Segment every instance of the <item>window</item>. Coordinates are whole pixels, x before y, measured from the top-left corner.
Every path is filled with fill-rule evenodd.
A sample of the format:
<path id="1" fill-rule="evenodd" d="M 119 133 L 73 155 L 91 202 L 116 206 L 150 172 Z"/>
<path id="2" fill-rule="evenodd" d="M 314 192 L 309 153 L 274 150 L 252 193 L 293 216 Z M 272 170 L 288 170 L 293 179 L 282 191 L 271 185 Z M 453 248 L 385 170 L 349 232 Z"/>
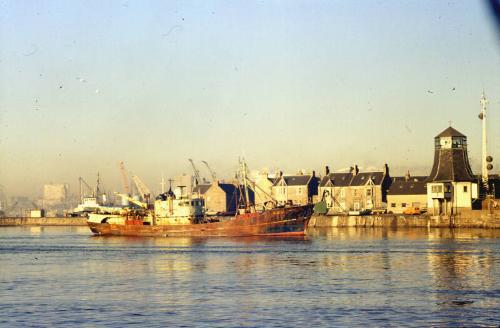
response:
<path id="1" fill-rule="evenodd" d="M 353 191 L 353 195 L 356 196 L 357 196 L 357 189 L 354 189 Z"/>
<path id="2" fill-rule="evenodd" d="M 402 203 L 401 206 L 402 207 L 404 208 L 404 206 L 405 208 L 407 204 L 406 203 Z"/>
<path id="3" fill-rule="evenodd" d="M 372 197 L 372 190 L 370 189 L 366 189 L 366 196 L 370 197 L 371 195 Z"/>
<path id="4" fill-rule="evenodd" d="M 345 190 L 346 189 L 342 188 L 340 190 L 340 197 L 343 197 L 341 198 L 345 197 Z"/>
<path id="5" fill-rule="evenodd" d="M 302 188 L 300 187 L 297 188 L 297 193 L 298 195 L 302 195 Z"/>
<path id="6" fill-rule="evenodd" d="M 468 190 L 467 186 L 463 186 L 463 192 L 466 193 L 468 192 Z"/>
<path id="7" fill-rule="evenodd" d="M 396 203 L 391 203 L 391 207 L 394 208 L 396 207 Z"/>
<path id="8" fill-rule="evenodd" d="M 441 148 L 440 140 L 439 138 L 435 138 L 435 148 L 437 149 Z"/>
<path id="9" fill-rule="evenodd" d="M 432 193 L 442 193 L 443 191 L 443 186 L 441 185 L 433 185 L 432 188 Z"/>

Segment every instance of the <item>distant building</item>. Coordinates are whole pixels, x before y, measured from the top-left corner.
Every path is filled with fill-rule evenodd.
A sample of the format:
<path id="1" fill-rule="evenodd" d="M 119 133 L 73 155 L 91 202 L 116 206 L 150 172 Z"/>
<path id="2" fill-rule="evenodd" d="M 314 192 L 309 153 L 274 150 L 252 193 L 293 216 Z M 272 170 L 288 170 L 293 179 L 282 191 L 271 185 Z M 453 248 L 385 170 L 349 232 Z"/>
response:
<path id="1" fill-rule="evenodd" d="M 239 187 L 235 184 L 225 183 L 217 182 L 213 183 L 204 194 L 206 212 L 211 213 L 218 213 L 235 214 L 241 203 L 243 205 L 245 195 L 243 194 L 244 188 L 243 187 Z M 250 203 L 253 204 L 254 198 L 254 193 L 250 189 L 248 190 Z"/>
<path id="2" fill-rule="evenodd" d="M 47 206 L 54 206 L 61 205 L 66 203 L 68 199 L 69 185 L 67 184 L 45 184 L 43 187 L 43 203 L 44 207 Z"/>
<path id="3" fill-rule="evenodd" d="M 184 174 L 183 175 L 177 176 L 174 178 L 172 188 L 175 192 L 175 193 L 179 195 L 186 196 L 191 194 L 195 185 L 194 178 L 192 175 L 188 175 Z"/>
<path id="4" fill-rule="evenodd" d="M 431 172 L 427 181 L 427 200 L 429 213 L 436 215 L 443 214 L 447 215 L 459 213 L 463 209 L 471 209 L 474 201 L 478 198 L 478 184 L 470 166 L 467 151 L 467 137 L 450 126 L 435 137 L 434 163 Z"/>
<path id="5" fill-rule="evenodd" d="M 211 184 L 199 184 L 193 188 L 192 193 L 197 197 L 204 198 L 205 194 L 211 186 Z"/>
<path id="6" fill-rule="evenodd" d="M 255 183 L 252 187 L 255 193 L 255 204 L 257 208 L 261 208 L 269 204 L 269 202 L 273 203 L 274 201 L 272 195 L 272 191 L 275 179 L 270 177 L 267 172 L 262 172 L 257 174 L 255 178 Z"/>
<path id="7" fill-rule="evenodd" d="M 314 170 L 311 174 L 287 175 L 280 175 L 274 182 L 272 189 L 272 195 L 279 204 L 286 204 L 303 205 L 312 203 L 313 197 L 318 194 L 318 190 L 319 180 L 316 176 Z"/>
<path id="8" fill-rule="evenodd" d="M 393 213 L 401 214 L 408 208 L 418 208 L 421 210 L 427 209 L 427 191 L 426 184 L 427 176 L 410 176 L 409 172 L 403 177 L 393 177 L 389 189 L 387 196 L 387 211 Z"/>

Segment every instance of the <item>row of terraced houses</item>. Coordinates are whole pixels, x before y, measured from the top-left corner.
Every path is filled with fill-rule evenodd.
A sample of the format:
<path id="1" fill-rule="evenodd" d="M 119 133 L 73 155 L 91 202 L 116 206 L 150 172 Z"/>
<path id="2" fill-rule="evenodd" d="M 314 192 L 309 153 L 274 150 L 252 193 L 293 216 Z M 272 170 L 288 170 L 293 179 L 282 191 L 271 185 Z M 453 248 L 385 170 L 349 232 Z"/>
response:
<path id="1" fill-rule="evenodd" d="M 252 186 L 251 197 L 258 209 L 267 207 L 276 202 L 281 205 L 290 204 L 300 205 L 322 201 L 326 204 L 328 213 L 345 213 L 352 211 L 367 209 L 392 213 L 401 213 L 410 208 L 426 209 L 433 214 L 450 214 L 479 205 L 480 192 L 479 187 L 479 178 L 473 174 L 468 160 L 467 137 L 450 126 L 434 138 L 434 162 L 429 176 L 411 176 L 410 171 L 403 176 L 390 177 L 389 165 L 384 164 L 379 171 L 360 172 L 357 165 L 353 165 L 349 172 L 331 172 L 327 165 L 321 177 L 314 172 L 289 175 L 281 173 L 271 175 L 265 172 L 258 174 Z M 197 191 L 205 198 L 207 210 L 215 212 L 232 212 L 236 210 L 237 200 L 240 196 L 233 185 L 218 182 Z M 500 191 L 500 180 L 498 175 L 493 175 L 489 181 L 498 199 Z"/>

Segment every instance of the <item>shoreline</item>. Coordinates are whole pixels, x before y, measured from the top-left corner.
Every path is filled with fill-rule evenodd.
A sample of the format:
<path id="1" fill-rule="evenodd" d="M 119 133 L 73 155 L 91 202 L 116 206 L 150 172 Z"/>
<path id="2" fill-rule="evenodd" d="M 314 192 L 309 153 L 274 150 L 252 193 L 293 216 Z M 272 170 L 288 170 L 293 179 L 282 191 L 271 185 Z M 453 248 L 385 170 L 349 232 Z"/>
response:
<path id="1" fill-rule="evenodd" d="M 489 214 L 485 211 L 478 211 L 473 215 L 469 212 L 465 215 L 450 216 L 446 215 L 437 216 L 421 215 L 388 214 L 357 216 L 341 215 L 313 215 L 308 225 L 309 228 L 320 227 L 346 227 L 369 228 L 466 228 L 493 229 L 500 229 L 500 213 Z M 0 227 L 5 226 L 87 226 L 87 217 L 62 217 L 40 218 L 18 217 L 6 217 L 0 219 Z"/>
<path id="2" fill-rule="evenodd" d="M 3 226 L 87 226 L 87 217 L 54 217 L 46 218 L 48 217 L 41 218 L 19 217 L 7 217 L 3 218 L 0 218 L 0 227 Z"/>

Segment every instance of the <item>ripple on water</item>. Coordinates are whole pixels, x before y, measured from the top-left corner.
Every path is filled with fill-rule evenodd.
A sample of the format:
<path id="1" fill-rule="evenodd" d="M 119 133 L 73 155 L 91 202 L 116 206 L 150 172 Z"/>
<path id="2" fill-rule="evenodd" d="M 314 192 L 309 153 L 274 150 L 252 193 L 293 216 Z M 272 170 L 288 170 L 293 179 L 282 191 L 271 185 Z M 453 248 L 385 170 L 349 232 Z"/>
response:
<path id="1" fill-rule="evenodd" d="M 94 238 L 85 230 L 75 230 L 62 227 L 44 228 L 35 233 L 19 228 L 1 228 L 0 241 L 0 326 L 96 326 L 121 327 L 125 324 L 140 326 L 258 327 L 307 326 L 465 326 L 497 325 L 500 320 L 498 312 L 500 295 L 500 236 L 469 231 L 450 233 L 446 231 L 386 231 L 375 229 L 333 229 L 313 231 L 312 236 L 304 240 L 151 238 Z"/>

